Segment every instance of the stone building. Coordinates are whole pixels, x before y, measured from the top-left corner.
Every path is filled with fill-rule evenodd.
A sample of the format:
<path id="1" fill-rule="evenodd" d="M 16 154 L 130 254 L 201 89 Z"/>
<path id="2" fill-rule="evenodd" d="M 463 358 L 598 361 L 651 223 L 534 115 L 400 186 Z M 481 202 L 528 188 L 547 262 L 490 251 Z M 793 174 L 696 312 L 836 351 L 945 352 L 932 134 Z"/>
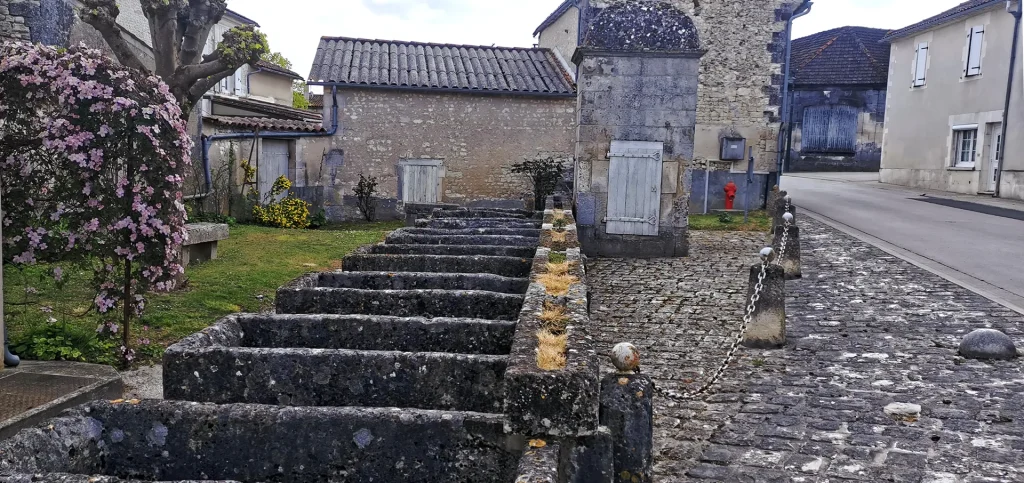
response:
<path id="1" fill-rule="evenodd" d="M 879 169 L 884 128 L 886 89 L 888 77 L 889 44 L 880 42 L 889 30 L 860 27 L 842 27 L 794 40 L 792 47 L 792 86 L 790 92 L 793 123 L 792 139 L 785 171 L 875 171 Z"/>
<path id="2" fill-rule="evenodd" d="M 1014 16 L 1006 10 L 1020 9 L 1020 3 L 991 0 L 970 0 L 939 14 L 890 33 L 884 40 L 892 46 L 884 139 L 880 175 L 881 182 L 969 194 L 988 194 L 1024 200 L 1024 156 L 1015 143 L 1024 138 L 1024 84 L 1021 80 L 1020 38 L 1015 38 Z M 1007 78 L 1013 68 L 1014 81 L 1007 100 Z M 1018 48 L 1015 59 L 1011 56 L 1015 42 Z"/>
<path id="3" fill-rule="evenodd" d="M 721 208 L 715 196 L 730 179 L 743 186 L 748 154 L 722 156 L 722 148 L 727 140 L 741 140 L 740 145 L 754 148 L 755 172 L 749 191 L 754 208 L 763 205 L 768 187 L 774 183 L 776 167 L 781 151 L 779 141 L 780 111 L 787 22 L 799 5 L 800 1 L 764 0 L 738 2 L 722 0 L 643 0 L 639 2 L 624 2 L 612 0 L 565 0 L 537 29 L 535 34 L 541 47 L 549 48 L 560 58 L 570 60 L 582 42 L 589 21 L 605 7 L 626 3 L 640 5 L 664 4 L 672 6 L 692 21 L 705 54 L 699 62 L 695 122 L 692 140 L 693 152 L 684 170 L 686 174 L 680 189 L 690 202 L 686 210 L 701 210 L 710 197 L 709 208 Z M 660 29 L 655 21 L 651 28 L 654 33 Z M 611 139 L 603 139 L 609 148 Z M 645 36 L 651 32 L 636 32 Z"/>
<path id="4" fill-rule="evenodd" d="M 328 217 L 334 219 L 358 218 L 352 190 L 361 174 L 378 178 L 381 202 L 377 212 L 385 216 L 399 216 L 405 203 L 454 203 L 468 206 L 523 207 L 523 195 L 531 189 L 526 176 L 510 173 L 511 165 L 529 159 L 551 158 L 571 165 L 576 127 L 576 91 L 570 75 L 549 49 L 488 47 L 323 37 L 307 83 L 324 86 L 323 111 L 325 128 L 332 122 L 332 107 L 337 105 L 338 131 L 324 142 L 325 156 L 305 157 L 297 171 L 296 186 L 323 188 Z"/>

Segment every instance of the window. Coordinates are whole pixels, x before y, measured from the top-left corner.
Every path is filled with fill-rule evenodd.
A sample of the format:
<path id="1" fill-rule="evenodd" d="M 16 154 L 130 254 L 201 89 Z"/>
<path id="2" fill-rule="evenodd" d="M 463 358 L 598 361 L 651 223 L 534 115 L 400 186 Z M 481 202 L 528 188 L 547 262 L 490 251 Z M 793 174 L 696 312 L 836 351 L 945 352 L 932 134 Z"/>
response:
<path id="1" fill-rule="evenodd" d="M 852 106 L 834 105 L 814 106 L 805 109 L 801 128 L 802 132 L 801 152 L 827 153 L 838 153 L 847 154 L 856 152 L 858 110 Z"/>
<path id="2" fill-rule="evenodd" d="M 926 82 L 926 75 L 928 54 L 929 46 L 927 42 L 923 42 L 918 45 L 915 55 L 914 78 L 912 85 L 915 87 L 924 86 Z"/>
<path id="3" fill-rule="evenodd" d="M 966 77 L 981 75 L 981 60 L 984 35 L 984 26 L 977 26 L 972 28 L 968 34 L 967 42 L 968 44 L 968 57 L 965 72 Z"/>
<path id="4" fill-rule="evenodd" d="M 953 157 L 953 166 L 960 168 L 973 168 L 975 164 L 975 159 L 977 148 L 977 139 L 978 133 L 977 126 L 970 126 L 972 127 L 954 128 Z"/>

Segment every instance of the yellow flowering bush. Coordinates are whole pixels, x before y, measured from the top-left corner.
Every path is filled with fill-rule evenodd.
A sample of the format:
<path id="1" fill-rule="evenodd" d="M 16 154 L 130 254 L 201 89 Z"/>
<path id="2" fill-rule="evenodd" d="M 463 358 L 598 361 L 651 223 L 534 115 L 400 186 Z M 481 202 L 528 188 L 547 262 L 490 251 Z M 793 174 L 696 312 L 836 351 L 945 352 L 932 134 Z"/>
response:
<path id="1" fill-rule="evenodd" d="M 254 206 L 253 211 L 254 219 L 260 224 L 274 227 L 303 229 L 308 227 L 310 214 L 308 203 L 296 197 L 291 193 L 286 197 L 278 201 L 272 201 L 291 188 L 291 183 L 285 176 L 281 176 L 275 182 L 265 203 Z"/>

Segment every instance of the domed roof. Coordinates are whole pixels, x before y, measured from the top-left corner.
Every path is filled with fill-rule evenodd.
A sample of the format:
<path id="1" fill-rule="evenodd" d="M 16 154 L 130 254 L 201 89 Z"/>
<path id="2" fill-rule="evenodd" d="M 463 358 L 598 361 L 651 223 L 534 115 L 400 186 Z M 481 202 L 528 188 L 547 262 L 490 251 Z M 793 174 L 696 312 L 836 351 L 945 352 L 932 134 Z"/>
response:
<path id="1" fill-rule="evenodd" d="M 606 50 L 639 51 L 685 52 L 699 51 L 701 47 L 697 30 L 691 18 L 680 10 L 666 3 L 634 0 L 616 4 L 597 10 L 591 17 L 581 47 L 586 48 Z"/>

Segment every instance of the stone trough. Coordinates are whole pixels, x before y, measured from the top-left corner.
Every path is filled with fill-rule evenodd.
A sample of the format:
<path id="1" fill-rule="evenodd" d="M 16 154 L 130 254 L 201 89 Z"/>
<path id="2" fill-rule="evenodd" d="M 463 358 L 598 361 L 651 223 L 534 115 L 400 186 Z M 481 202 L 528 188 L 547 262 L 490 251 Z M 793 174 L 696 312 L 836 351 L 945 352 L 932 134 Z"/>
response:
<path id="1" fill-rule="evenodd" d="M 344 257 L 342 266 L 345 271 L 426 272 L 441 273 L 465 273 L 488 274 L 519 278 L 525 277 L 530 273 L 532 260 L 527 258 L 487 256 L 405 255 L 358 254 Z"/>
<path id="2" fill-rule="evenodd" d="M 535 255 L 535 247 L 524 246 L 526 247 L 491 245 L 433 245 L 417 244 L 399 245 L 380 244 L 369 247 L 366 251 L 371 254 L 401 254 L 424 255 L 446 255 L 453 256 L 474 255 L 531 258 Z"/>
<path id="3" fill-rule="evenodd" d="M 408 233 L 403 230 L 398 230 L 386 236 L 386 244 L 421 244 L 444 245 L 494 245 L 528 247 L 536 247 L 538 243 L 537 237 L 519 236 L 471 235 L 425 235 Z"/>
<path id="4" fill-rule="evenodd" d="M 480 209 L 472 210 L 461 209 L 453 210 L 447 210 L 437 209 L 432 212 L 432 218 L 506 218 L 529 219 L 534 219 L 537 214 L 523 210 Z"/>
<path id="5" fill-rule="evenodd" d="M 168 348 L 164 357 L 164 396 L 168 399 L 221 403 L 247 403 L 301 406 L 335 406 L 398 407 L 486 412 L 501 412 L 503 403 L 503 378 L 507 356 L 432 352 L 404 352 L 377 350 L 320 349 L 275 346 L 246 347 L 243 326 L 236 317 L 228 317 L 217 324 Z M 399 338 L 406 340 L 421 328 L 411 327 L 411 333 Z M 282 319 L 273 319 L 272 324 L 283 325 Z M 266 331 L 268 322 L 259 325 Z M 244 326 L 251 326 L 253 321 L 247 320 Z"/>
<path id="6" fill-rule="evenodd" d="M 343 288 L 377 290 L 472 290 L 519 294 L 525 293 L 529 282 L 527 278 L 515 278 L 483 273 L 435 273 L 413 272 L 350 272 L 336 271 L 308 274 L 280 288 L 277 293 L 277 300 L 287 299 L 297 291 L 310 288 Z"/>
<path id="7" fill-rule="evenodd" d="M 404 317 L 438 317 L 477 318 L 495 320 L 516 320 L 523 302 L 523 295 L 471 290 L 382 290 L 311 288 L 296 291 L 286 298 L 277 298 L 276 305 L 278 313 L 295 314 L 345 314 L 390 315 Z"/>
<path id="8" fill-rule="evenodd" d="M 405 228 L 400 231 L 416 235 L 433 235 L 437 236 L 454 235 L 487 235 L 518 236 L 539 238 L 541 234 L 540 228 L 506 228 L 502 227 L 480 228 L 448 229 L 434 228 Z"/>
<path id="9" fill-rule="evenodd" d="M 419 352 L 441 352 L 502 355 L 509 353 L 516 325 L 515 321 L 500 321 L 477 319 L 437 318 L 349 315 L 240 314 L 229 316 L 202 333 L 216 341 L 222 337 L 239 347 L 338 349 Z"/>
<path id="10" fill-rule="evenodd" d="M 133 480 L 158 481 L 205 480 L 300 483 L 338 481 L 512 483 L 523 448 L 520 438 L 504 435 L 501 416 L 489 414 L 388 408 L 287 407 L 239 404 L 218 405 L 176 401 L 143 401 L 138 404 L 95 402 L 75 408 L 39 427 L 27 430 L 0 444 L 0 473 L 4 481 L 73 482 L 99 481 L 101 475 Z M 92 475 L 95 479 L 63 476 L 59 474 Z"/>
<path id="11" fill-rule="evenodd" d="M 493 228 L 540 228 L 540 224 L 539 220 L 530 220 L 519 218 L 475 218 L 471 219 L 463 218 L 442 218 L 440 219 L 424 219 L 416 220 L 415 226 L 419 228 L 450 229 Z"/>

